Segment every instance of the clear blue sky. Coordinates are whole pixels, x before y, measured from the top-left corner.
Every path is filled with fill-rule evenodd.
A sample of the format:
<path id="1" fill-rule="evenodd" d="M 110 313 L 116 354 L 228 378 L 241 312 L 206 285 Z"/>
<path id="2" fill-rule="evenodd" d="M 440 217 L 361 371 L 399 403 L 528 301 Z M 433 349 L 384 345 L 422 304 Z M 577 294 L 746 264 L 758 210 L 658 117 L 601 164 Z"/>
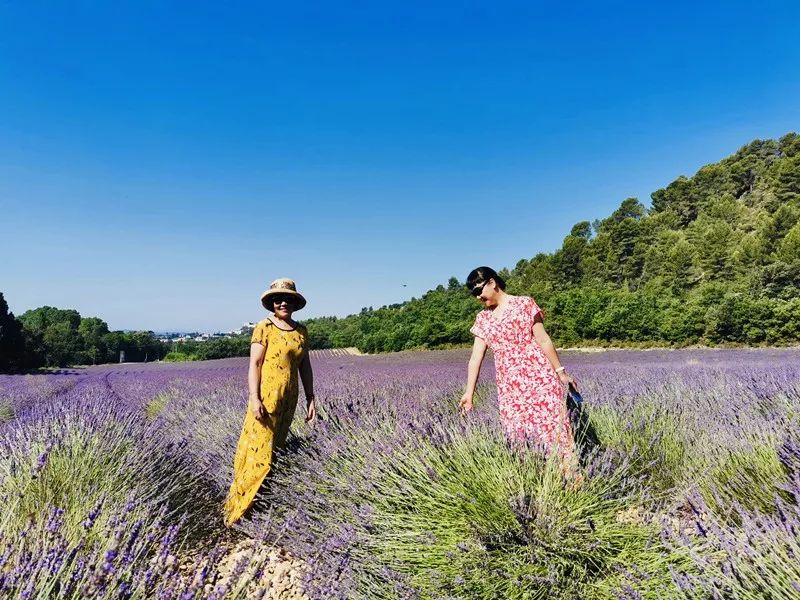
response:
<path id="1" fill-rule="evenodd" d="M 731 153 L 754 138 L 776 137 L 800 127 L 800 5 L 796 2 L 394 2 L 256 3 L 140 1 L 136 2 L 29 2 L 5 0 L 0 8 L 0 289 L 16 313 L 45 304 L 104 318 L 113 329 L 226 330 L 265 316 L 258 297 L 270 280 L 283 275 L 295 278 L 310 304 L 297 317 L 346 314 L 416 296 L 482 263 L 501 268 L 558 246 L 574 222 L 607 216 L 625 197 L 636 196 L 648 203 L 651 191 Z"/>

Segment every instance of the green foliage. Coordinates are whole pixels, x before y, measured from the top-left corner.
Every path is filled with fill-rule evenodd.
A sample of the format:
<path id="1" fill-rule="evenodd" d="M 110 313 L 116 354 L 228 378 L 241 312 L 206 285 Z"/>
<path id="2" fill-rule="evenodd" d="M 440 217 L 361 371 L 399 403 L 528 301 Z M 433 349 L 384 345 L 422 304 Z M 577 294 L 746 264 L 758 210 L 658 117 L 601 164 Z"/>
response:
<path id="1" fill-rule="evenodd" d="M 48 306 L 26 311 L 20 318 L 25 328 L 37 339 L 41 340 L 41 350 L 46 366 L 67 366 L 71 364 L 81 364 L 83 346 L 78 330 L 81 319 L 80 315 L 77 311 L 70 309 L 60 309 Z"/>
<path id="2" fill-rule="evenodd" d="M 800 260 L 800 222 L 794 225 L 786 234 L 778 245 L 776 255 L 784 262 L 789 263 Z"/>
<path id="3" fill-rule="evenodd" d="M 185 360 L 208 360 L 239 356 L 248 356 L 250 347 L 250 335 L 241 335 L 233 338 L 215 338 L 200 342 L 194 341 L 180 342 L 173 344 L 173 350 L 165 356 L 164 360 L 172 361 Z"/>
<path id="4" fill-rule="evenodd" d="M 15 413 L 13 408 L 7 400 L 0 398 L 0 425 L 1 425 L 14 419 L 15 417 Z"/>
<path id="5" fill-rule="evenodd" d="M 145 414 L 150 419 L 154 419 L 161 415 L 164 410 L 171 399 L 171 396 L 167 393 L 160 393 L 145 404 Z"/>
<path id="6" fill-rule="evenodd" d="M 130 440 L 124 436 L 119 436 L 119 441 L 110 452 L 107 446 L 99 437 L 88 437 L 74 430 L 60 446 L 49 453 L 47 463 L 35 477 L 30 470 L 20 470 L 3 482 L 3 490 L 7 492 L 13 490 L 24 491 L 6 516 L 5 531 L 19 532 L 28 528 L 43 529 L 47 515 L 41 507 L 56 506 L 64 509 L 67 537 L 72 541 L 78 541 L 83 533 L 82 521 L 108 493 L 108 499 L 119 505 L 124 505 L 128 490 L 114 480 L 117 467 L 122 464 L 129 449 Z"/>
<path id="7" fill-rule="evenodd" d="M 23 359 L 18 361 L 18 369 L 41 366 L 62 367 L 73 365 L 118 362 L 121 352 L 125 353 L 126 362 L 138 362 L 159 359 L 166 351 L 165 346 L 149 331 L 126 332 L 122 331 L 109 331 L 108 325 L 101 319 L 94 317 L 83 317 L 75 310 L 45 306 L 24 312 L 21 316 Z M 0 346 L 1 350 L 3 328 L 0 324 Z M 19 354 L 20 341 L 13 343 Z M 2 309 L 4 302 L 0 306 L 0 320 L 2 320 Z M 0 357 L 5 357 L 6 353 L 0 351 Z M 0 358 L 0 372 L 4 369 Z"/>
<path id="8" fill-rule="evenodd" d="M 494 432 L 475 427 L 466 434 L 452 433 L 445 445 L 423 437 L 411 447 L 397 447 L 390 461 L 376 461 L 367 468 L 353 468 L 364 460 L 364 450 L 386 437 L 379 426 L 370 434 L 345 428 L 337 433 L 342 437 L 341 452 L 325 460 L 329 474 L 316 474 L 323 481 L 338 481 L 341 472 L 349 472 L 346 494 L 358 489 L 360 501 L 371 507 L 368 525 L 356 519 L 350 502 L 336 502 L 329 507 L 341 514 L 342 527 L 367 527 L 368 541 L 353 559 L 357 561 L 360 594 L 355 597 L 396 598 L 408 590 L 395 589 L 385 567 L 406 577 L 413 592 L 404 595 L 423 598 L 528 599 L 611 598 L 624 583 L 623 570 L 635 568 L 648 576 L 650 587 L 674 591 L 668 567 L 683 561 L 679 553 L 670 554 L 659 544 L 656 525 L 645 521 L 640 510 L 642 499 L 627 484 L 628 473 L 624 467 L 586 480 L 576 489 L 564 481 L 556 458 L 547 459 L 537 452 L 516 451 Z"/>
<path id="9" fill-rule="evenodd" d="M 144 362 L 157 360 L 165 354 L 166 350 L 165 344 L 161 343 L 151 331 L 138 331 L 134 332 L 112 331 L 103 338 L 107 349 L 106 358 L 103 362 L 115 362 L 119 360 L 120 352 L 124 350 L 126 362 Z"/>
<path id="10" fill-rule="evenodd" d="M 119 413 L 108 403 L 97 403 L 88 408 L 78 405 L 62 410 L 58 425 L 40 424 L 34 432 L 29 429 L 18 431 L 19 444 L 9 456 L 0 456 L 0 496 L 9 501 L 0 515 L 0 531 L 7 539 L 27 531 L 31 536 L 47 535 L 51 508 L 56 507 L 62 511 L 60 532 L 67 543 L 77 543 L 87 535 L 87 519 L 97 518 L 102 530 L 113 526 L 112 520 L 120 516 L 121 512 L 99 510 L 102 505 L 122 510 L 132 521 L 153 519 L 156 499 L 174 522 L 184 514 L 195 515 L 188 523 L 187 534 L 207 529 L 209 521 L 199 518 L 215 506 L 218 499 L 213 491 L 203 489 L 202 475 L 177 452 L 167 455 L 151 451 L 162 432 L 156 423 L 140 425 L 140 413 Z"/>
<path id="11" fill-rule="evenodd" d="M 635 198 L 626 198 L 611 215 L 590 225 L 588 221 L 577 222 L 556 252 L 521 260 L 504 275 L 511 293 L 533 296 L 544 309 L 547 329 L 558 344 L 600 343 L 605 345 L 772 344 L 799 342 L 800 259 L 800 137 L 792 132 L 778 140 L 756 140 L 718 163 L 704 166 L 692 177 L 682 176 L 653 194 L 649 211 Z M 365 308 L 357 316 L 312 319 L 307 323 L 314 348 L 355 346 L 366 353 L 471 343 L 469 328 L 480 307 L 452 277 L 447 287 L 441 286 L 418 299 L 377 309 Z"/>
<path id="12" fill-rule="evenodd" d="M 710 470 L 706 477 L 700 479 L 700 493 L 707 505 L 717 517 L 724 519 L 736 519 L 739 509 L 766 514 L 774 513 L 776 506 L 776 490 L 780 490 L 787 478 L 774 445 L 762 440 L 749 449 L 732 451 L 721 449 L 723 456 Z"/>
<path id="13" fill-rule="evenodd" d="M 105 337 L 109 332 L 107 324 L 99 318 L 93 317 L 82 318 L 78 327 L 78 331 L 83 341 L 84 349 L 84 353 L 87 359 L 96 364 L 98 360 L 102 361 L 107 355 L 107 349 Z"/>
<path id="14" fill-rule="evenodd" d="M 313 319 L 307 322 L 312 348 L 331 347 L 357 347 L 364 352 L 379 352 L 398 351 L 419 348 L 435 348 L 467 343 L 473 338 L 469 331 L 474 318 L 475 301 L 463 286 L 453 283 L 454 277 L 447 288 L 440 286 L 421 297 L 399 305 L 377 309 L 365 308 L 360 314 L 342 319 L 331 318 Z"/>
<path id="15" fill-rule="evenodd" d="M 621 452 L 632 459 L 631 468 L 634 473 L 644 478 L 651 494 L 647 501 L 651 503 L 658 503 L 665 500 L 687 480 L 691 452 L 682 433 L 686 428 L 679 416 L 666 410 L 663 405 L 653 402 L 640 401 L 635 404 L 630 414 L 624 414 L 606 407 L 597 407 L 592 412 L 592 422 L 603 447 Z"/>
<path id="16" fill-rule="evenodd" d="M 454 473 L 443 481 L 430 482 L 426 472 L 421 469 L 411 472 L 416 484 L 411 488 L 420 490 L 404 510 L 395 505 L 381 521 L 387 525 L 387 542 L 377 547 L 379 555 L 390 549 L 389 559 L 407 564 L 412 572 L 422 567 L 414 582 L 426 597 L 513 598 L 606 598 L 619 583 L 615 570 L 634 565 L 652 574 L 664 567 L 663 553 L 653 541 L 653 531 L 644 523 L 626 519 L 623 515 L 637 514 L 636 501 L 620 493 L 618 481 L 593 479 L 577 490 L 567 490 L 553 461 L 546 462 L 536 457 L 508 456 L 507 452 L 484 440 L 456 448 L 446 457 L 432 456 L 433 470 L 452 468 Z M 419 540 L 426 538 L 426 525 L 436 523 L 421 554 Z M 502 573 L 501 577 L 487 577 L 486 573 Z M 670 586 L 662 571 L 662 585 Z"/>

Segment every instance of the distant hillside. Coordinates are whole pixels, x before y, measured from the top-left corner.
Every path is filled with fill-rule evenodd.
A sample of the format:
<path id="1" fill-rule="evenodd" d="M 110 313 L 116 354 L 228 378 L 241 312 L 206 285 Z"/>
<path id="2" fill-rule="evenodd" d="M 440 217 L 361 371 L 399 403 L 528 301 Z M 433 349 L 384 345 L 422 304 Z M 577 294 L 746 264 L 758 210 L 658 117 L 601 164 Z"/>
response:
<path id="1" fill-rule="evenodd" d="M 557 252 L 520 260 L 513 269 L 504 271 L 511 293 L 533 296 L 545 310 L 548 330 L 559 345 L 586 343 L 615 344 L 780 344 L 800 341 L 800 136 L 792 132 L 777 140 L 756 140 L 724 160 L 701 168 L 693 177 L 681 177 L 651 195 L 652 204 L 649 210 L 635 198 L 628 198 L 607 218 L 593 222 L 583 221 L 574 225 Z M 480 307 L 455 277 L 446 284 L 426 293 L 422 298 L 378 309 L 367 308 L 346 318 L 322 318 L 306 321 L 315 348 L 355 346 L 365 352 L 392 351 L 418 347 L 430 348 L 471 342 L 469 328 Z"/>

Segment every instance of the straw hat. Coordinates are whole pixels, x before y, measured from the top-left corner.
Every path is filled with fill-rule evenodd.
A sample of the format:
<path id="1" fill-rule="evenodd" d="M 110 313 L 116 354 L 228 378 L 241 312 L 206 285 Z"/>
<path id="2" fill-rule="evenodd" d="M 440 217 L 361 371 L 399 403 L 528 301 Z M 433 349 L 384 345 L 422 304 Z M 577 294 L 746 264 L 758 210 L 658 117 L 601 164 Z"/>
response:
<path id="1" fill-rule="evenodd" d="M 306 304 L 306 300 L 301 294 L 296 291 L 296 286 L 294 281 L 288 278 L 279 278 L 271 283 L 269 289 L 264 292 L 261 296 L 262 305 L 268 310 L 272 309 L 269 300 L 272 296 L 280 294 L 290 295 L 296 298 L 296 305 L 293 310 L 301 310 Z"/>

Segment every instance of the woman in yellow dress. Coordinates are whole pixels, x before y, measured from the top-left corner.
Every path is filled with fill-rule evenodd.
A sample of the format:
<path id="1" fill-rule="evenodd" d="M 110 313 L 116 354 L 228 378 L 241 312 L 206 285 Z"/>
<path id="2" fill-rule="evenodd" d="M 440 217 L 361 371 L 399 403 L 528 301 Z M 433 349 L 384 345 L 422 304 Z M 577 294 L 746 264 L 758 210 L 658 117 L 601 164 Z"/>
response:
<path id="1" fill-rule="evenodd" d="M 284 447 L 298 401 L 298 375 L 302 382 L 307 404 L 306 422 L 314 421 L 316 414 L 313 389 L 313 374 L 308 355 L 308 336 L 306 328 L 292 319 L 293 312 L 306 306 L 306 299 L 296 291 L 295 283 L 290 279 L 282 278 L 274 281 L 261 297 L 262 305 L 274 313 L 257 324 L 252 335 L 248 379 L 249 394 L 248 407 L 235 455 L 233 481 L 225 505 L 225 526 L 231 527 L 250 507 L 264 479 L 271 469 L 274 448 Z"/>

